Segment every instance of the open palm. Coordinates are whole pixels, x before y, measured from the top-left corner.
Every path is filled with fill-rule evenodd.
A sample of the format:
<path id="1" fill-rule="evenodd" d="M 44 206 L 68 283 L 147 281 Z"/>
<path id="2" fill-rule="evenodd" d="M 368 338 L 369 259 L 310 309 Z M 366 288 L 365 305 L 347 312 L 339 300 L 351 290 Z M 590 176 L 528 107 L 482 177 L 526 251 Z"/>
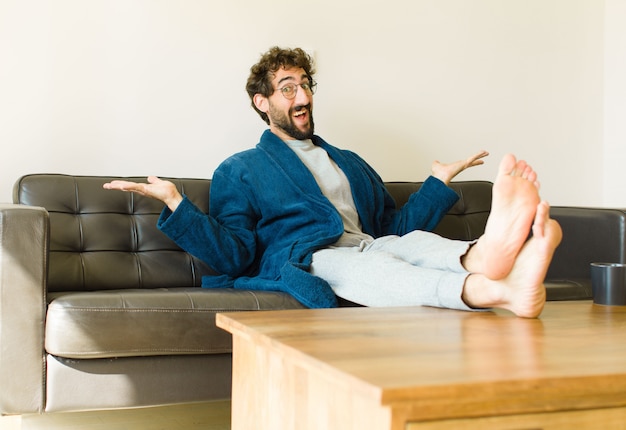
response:
<path id="1" fill-rule="evenodd" d="M 173 211 L 182 200 L 182 196 L 178 191 L 172 182 L 163 180 L 155 176 L 147 177 L 148 183 L 139 183 L 130 181 L 116 180 L 110 182 L 103 185 L 104 189 L 132 192 L 159 200 L 163 202 Z"/>
<path id="2" fill-rule="evenodd" d="M 436 160 L 432 163 L 431 168 L 432 176 L 433 176 L 439 179 L 447 185 L 460 173 L 468 168 L 484 164 L 483 158 L 490 154 L 486 151 L 483 150 L 463 160 L 459 160 L 448 164 L 444 164 Z"/>

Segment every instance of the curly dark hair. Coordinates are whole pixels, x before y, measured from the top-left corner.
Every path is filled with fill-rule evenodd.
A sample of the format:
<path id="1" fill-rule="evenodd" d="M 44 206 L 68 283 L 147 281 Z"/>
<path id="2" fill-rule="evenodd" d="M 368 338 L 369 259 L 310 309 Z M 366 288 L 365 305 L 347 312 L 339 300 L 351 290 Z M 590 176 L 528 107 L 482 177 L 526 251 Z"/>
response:
<path id="1" fill-rule="evenodd" d="M 289 49 L 275 46 L 265 53 L 257 63 L 251 67 L 246 86 L 246 90 L 252 102 L 252 106 L 266 123 L 269 124 L 269 119 L 267 114 L 258 110 L 254 103 L 253 99 L 255 94 L 260 94 L 266 97 L 273 95 L 274 89 L 271 82 L 278 70 L 282 68 L 302 68 L 311 80 L 315 72 L 313 62 L 311 58 L 305 51 L 300 48 Z"/>

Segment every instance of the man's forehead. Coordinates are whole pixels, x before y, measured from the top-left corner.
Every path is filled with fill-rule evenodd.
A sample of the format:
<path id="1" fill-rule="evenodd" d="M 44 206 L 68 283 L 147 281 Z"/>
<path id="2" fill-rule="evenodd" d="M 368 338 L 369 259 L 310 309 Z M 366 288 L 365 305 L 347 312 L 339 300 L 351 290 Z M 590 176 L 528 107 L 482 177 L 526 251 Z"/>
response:
<path id="1" fill-rule="evenodd" d="M 308 76 L 304 69 L 297 67 L 292 67 L 288 68 L 282 67 L 274 73 L 273 81 L 277 83 L 285 81 L 296 80 L 302 80 L 308 78 Z"/>

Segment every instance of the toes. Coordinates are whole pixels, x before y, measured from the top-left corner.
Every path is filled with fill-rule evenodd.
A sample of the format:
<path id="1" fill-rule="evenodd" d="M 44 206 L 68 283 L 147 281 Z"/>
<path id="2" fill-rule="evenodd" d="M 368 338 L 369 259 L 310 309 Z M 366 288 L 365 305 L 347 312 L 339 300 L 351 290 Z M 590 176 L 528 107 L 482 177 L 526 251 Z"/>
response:
<path id="1" fill-rule="evenodd" d="M 523 160 L 517 160 L 513 154 L 506 154 L 502 159 L 499 166 L 499 174 L 502 175 L 518 177 L 534 183 L 538 188 L 537 175 L 533 168 Z"/>
<path id="2" fill-rule="evenodd" d="M 549 211 L 550 207 L 546 200 L 542 200 L 539 204 L 537 208 L 537 213 L 536 218 L 541 218 L 544 222 L 548 220 L 549 216 Z"/>
<path id="3" fill-rule="evenodd" d="M 524 160 L 519 160 L 512 175 L 513 176 L 521 177 L 523 178 L 528 175 L 529 171 L 530 173 L 530 168 Z"/>
<path id="4" fill-rule="evenodd" d="M 537 174 L 532 167 L 523 160 L 519 160 L 508 174 L 510 176 L 517 177 L 525 180 L 533 184 L 539 190 L 539 183 L 537 179 Z"/>
<path id="5" fill-rule="evenodd" d="M 516 169 L 517 161 L 515 157 L 511 154 L 506 154 L 502 159 L 499 166 L 499 174 L 509 175 L 513 174 L 514 170 Z"/>
<path id="6" fill-rule="evenodd" d="M 529 181 L 530 182 L 536 182 L 537 176 L 536 172 L 533 169 L 529 164 L 523 160 L 518 160 L 515 164 L 511 170 L 507 174 L 511 176 L 518 177 Z"/>
<path id="7" fill-rule="evenodd" d="M 542 201 L 538 204 L 535 217 L 532 228 L 533 236 L 540 237 L 544 237 L 546 224 L 549 219 L 549 206 L 546 201 Z"/>

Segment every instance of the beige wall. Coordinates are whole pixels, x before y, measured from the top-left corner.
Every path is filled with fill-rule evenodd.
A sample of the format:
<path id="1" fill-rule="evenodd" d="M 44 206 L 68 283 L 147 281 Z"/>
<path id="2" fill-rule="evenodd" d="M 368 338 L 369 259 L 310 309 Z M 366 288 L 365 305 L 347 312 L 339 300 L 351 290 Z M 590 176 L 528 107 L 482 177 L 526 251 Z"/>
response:
<path id="1" fill-rule="evenodd" d="M 604 163 L 601 168 L 603 180 L 602 189 L 602 205 L 616 207 L 626 207 L 626 64 L 626 4 L 626 0 L 606 0 L 605 41 L 605 71 L 604 132 L 603 159 Z"/>
<path id="2" fill-rule="evenodd" d="M 233 152 L 253 147 L 265 126 L 250 107 L 243 87 L 249 67 L 271 45 L 300 46 L 313 53 L 317 61 L 316 132 L 333 144 L 358 151 L 388 180 L 415 180 L 427 177 L 431 160 L 453 161 L 484 147 L 492 153 L 487 165 L 465 173 L 459 179 L 493 179 L 499 157 L 511 151 L 533 163 L 541 175 L 543 195 L 553 204 L 626 206 L 623 176 L 614 169 L 626 163 L 624 116 L 624 68 L 624 0 L 321 0 L 301 3 L 284 0 L 54 0 L 0 0 L 0 201 L 10 201 L 12 184 L 19 175 L 34 172 L 57 172 L 80 174 L 210 177 L 218 163 Z"/>

